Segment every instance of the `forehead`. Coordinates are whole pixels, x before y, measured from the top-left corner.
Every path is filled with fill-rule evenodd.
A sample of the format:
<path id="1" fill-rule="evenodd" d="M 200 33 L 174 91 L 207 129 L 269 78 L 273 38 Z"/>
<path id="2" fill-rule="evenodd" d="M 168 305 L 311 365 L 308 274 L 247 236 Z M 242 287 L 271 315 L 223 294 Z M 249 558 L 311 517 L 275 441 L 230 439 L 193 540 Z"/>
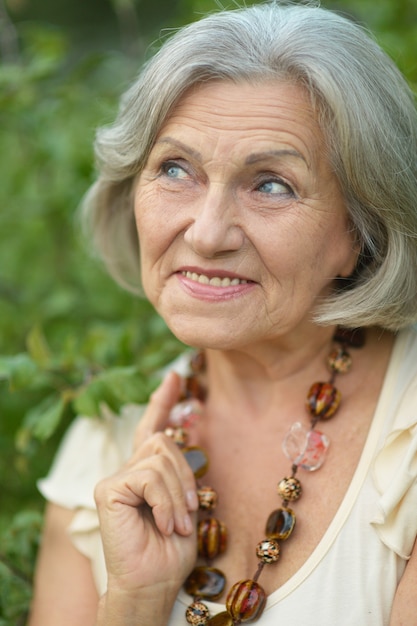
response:
<path id="1" fill-rule="evenodd" d="M 209 146 L 211 139 L 218 145 L 227 145 L 230 149 L 230 141 L 238 141 L 249 146 L 253 141 L 266 144 L 273 143 L 289 144 L 293 148 L 300 151 L 309 162 L 323 146 L 323 136 L 307 91 L 302 86 L 287 82 L 271 81 L 252 84 L 247 82 L 235 83 L 224 81 L 213 81 L 205 84 L 192 87 L 180 100 L 164 123 L 158 135 L 158 141 L 165 136 L 185 137 L 203 145 L 196 145 L 196 149 Z"/>

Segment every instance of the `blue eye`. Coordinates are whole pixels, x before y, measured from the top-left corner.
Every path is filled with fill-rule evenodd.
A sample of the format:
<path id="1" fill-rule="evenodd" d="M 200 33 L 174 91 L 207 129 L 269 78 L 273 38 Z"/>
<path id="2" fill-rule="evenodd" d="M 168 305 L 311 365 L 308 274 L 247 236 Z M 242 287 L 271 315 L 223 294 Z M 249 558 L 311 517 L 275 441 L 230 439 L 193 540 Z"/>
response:
<path id="1" fill-rule="evenodd" d="M 278 195 L 288 195 L 292 194 L 291 188 L 286 184 L 279 180 L 267 180 L 259 185 L 256 189 L 262 193 Z"/>
<path id="2" fill-rule="evenodd" d="M 187 172 L 177 163 L 172 161 L 168 161 L 162 164 L 161 170 L 163 174 L 169 178 L 178 179 L 183 179 L 188 177 Z"/>

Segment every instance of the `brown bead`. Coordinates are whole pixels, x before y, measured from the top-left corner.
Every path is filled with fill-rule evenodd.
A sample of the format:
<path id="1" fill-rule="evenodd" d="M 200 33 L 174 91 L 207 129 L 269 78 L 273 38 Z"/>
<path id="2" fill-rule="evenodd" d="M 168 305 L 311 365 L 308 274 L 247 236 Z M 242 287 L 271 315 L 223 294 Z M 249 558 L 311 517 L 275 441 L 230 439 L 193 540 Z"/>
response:
<path id="1" fill-rule="evenodd" d="M 206 625 L 208 620 L 210 616 L 209 610 L 205 604 L 199 601 L 195 601 L 187 608 L 186 613 L 186 619 L 188 623 L 194 626 L 202 626 Z"/>
<path id="2" fill-rule="evenodd" d="M 359 348 L 363 347 L 365 343 L 366 337 L 365 329 L 361 328 L 357 328 L 353 329 L 342 327 L 338 327 L 333 338 L 337 342 L 348 345 L 354 348 Z"/>
<path id="3" fill-rule="evenodd" d="M 258 543 L 256 550 L 256 555 L 260 561 L 266 564 L 270 564 L 278 561 L 280 554 L 280 550 L 278 542 L 274 539 L 266 539 Z"/>
<path id="4" fill-rule="evenodd" d="M 236 583 L 229 592 L 226 601 L 226 607 L 232 618 L 236 621 L 241 622 L 254 621 L 260 618 L 266 603 L 266 594 L 263 588 L 256 582 L 252 580 L 243 580 Z"/>
<path id="5" fill-rule="evenodd" d="M 211 560 L 225 551 L 227 540 L 227 531 L 225 525 L 215 518 L 207 518 L 200 521 L 197 528 L 198 555 L 202 557 Z"/>
<path id="6" fill-rule="evenodd" d="M 308 393 L 306 405 L 308 410 L 313 418 L 324 419 L 328 419 L 334 415 L 339 406 L 341 398 L 341 395 L 335 386 L 330 383 L 318 382 L 312 385 Z"/>
<path id="7" fill-rule="evenodd" d="M 189 595 L 196 596 L 214 601 L 218 599 L 222 594 L 224 590 L 226 582 L 224 574 L 219 569 L 203 566 L 198 566 L 193 570 L 184 583 L 184 589 Z"/>
<path id="8" fill-rule="evenodd" d="M 296 518 L 294 512 L 288 508 L 279 508 L 271 513 L 267 521 L 266 528 L 266 534 L 267 538 L 285 540 L 290 536 L 295 526 Z"/>
<path id="9" fill-rule="evenodd" d="M 205 452 L 200 448 L 196 446 L 185 447 L 182 451 L 185 457 L 193 472 L 196 479 L 200 478 L 207 472 L 209 464 L 208 458 Z"/>
<path id="10" fill-rule="evenodd" d="M 197 493 L 199 502 L 199 508 L 202 510 L 208 511 L 212 510 L 216 507 L 218 499 L 217 493 L 212 487 L 208 486 L 203 486 L 197 489 Z"/>
<path id="11" fill-rule="evenodd" d="M 206 398 L 207 392 L 206 390 L 200 382 L 197 376 L 192 375 L 184 378 L 184 390 L 181 399 L 196 398 L 202 402 L 204 402 Z"/>
<path id="12" fill-rule="evenodd" d="M 278 487 L 278 495 L 285 501 L 295 501 L 299 499 L 302 493 L 302 489 L 300 481 L 294 477 L 285 477 L 279 482 Z"/>
<path id="13" fill-rule="evenodd" d="M 339 348 L 332 351 L 328 357 L 327 363 L 331 371 L 342 374 L 346 373 L 350 370 L 352 363 L 352 359 L 349 353 L 343 348 Z"/>
<path id="14" fill-rule="evenodd" d="M 232 617 L 229 612 L 225 611 L 218 614 L 210 618 L 207 623 L 206 626 L 234 626 L 234 621 Z"/>

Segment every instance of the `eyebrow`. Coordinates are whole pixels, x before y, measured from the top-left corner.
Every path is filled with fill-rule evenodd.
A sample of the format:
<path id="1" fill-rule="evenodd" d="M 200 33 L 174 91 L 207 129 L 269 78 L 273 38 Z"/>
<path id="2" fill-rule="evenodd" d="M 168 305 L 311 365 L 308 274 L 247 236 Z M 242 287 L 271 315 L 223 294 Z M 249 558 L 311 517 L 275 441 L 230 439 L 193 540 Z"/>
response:
<path id="1" fill-rule="evenodd" d="M 306 159 L 301 153 L 296 150 L 288 149 L 281 149 L 279 150 L 273 150 L 257 153 L 252 154 L 247 157 L 245 163 L 248 164 L 253 164 L 267 159 L 270 157 L 278 157 L 278 158 L 290 156 L 300 159 L 309 167 Z"/>
<path id="2" fill-rule="evenodd" d="M 282 149 L 278 150 L 273 150 L 250 154 L 244 162 L 248 165 L 263 161 L 271 157 L 279 158 L 291 156 L 301 160 L 309 167 L 308 162 L 302 154 L 296 150 L 290 149 Z M 176 147 L 184 151 L 201 162 L 202 158 L 202 154 L 180 141 L 169 136 L 158 139 L 155 143 L 155 145 L 162 143 L 167 143 Z"/>
<path id="3" fill-rule="evenodd" d="M 201 153 L 188 146 L 177 140 L 169 136 L 167 136 L 159 139 L 155 142 L 155 146 L 160 143 L 167 143 L 176 147 L 184 151 L 195 158 L 201 161 L 202 157 Z"/>

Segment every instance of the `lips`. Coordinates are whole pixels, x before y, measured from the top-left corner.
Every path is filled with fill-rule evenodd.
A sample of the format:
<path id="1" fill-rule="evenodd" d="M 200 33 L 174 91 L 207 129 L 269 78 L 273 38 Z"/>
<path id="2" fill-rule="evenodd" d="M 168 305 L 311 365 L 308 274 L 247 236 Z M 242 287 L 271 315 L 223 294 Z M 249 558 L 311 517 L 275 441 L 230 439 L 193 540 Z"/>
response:
<path id="1" fill-rule="evenodd" d="M 208 276 L 207 274 L 199 273 L 192 271 L 182 271 L 181 274 L 186 278 L 193 281 L 203 285 L 209 285 L 217 287 L 221 287 L 226 288 L 226 287 L 235 286 L 243 284 L 248 284 L 250 281 L 236 277 L 226 276 Z"/>

